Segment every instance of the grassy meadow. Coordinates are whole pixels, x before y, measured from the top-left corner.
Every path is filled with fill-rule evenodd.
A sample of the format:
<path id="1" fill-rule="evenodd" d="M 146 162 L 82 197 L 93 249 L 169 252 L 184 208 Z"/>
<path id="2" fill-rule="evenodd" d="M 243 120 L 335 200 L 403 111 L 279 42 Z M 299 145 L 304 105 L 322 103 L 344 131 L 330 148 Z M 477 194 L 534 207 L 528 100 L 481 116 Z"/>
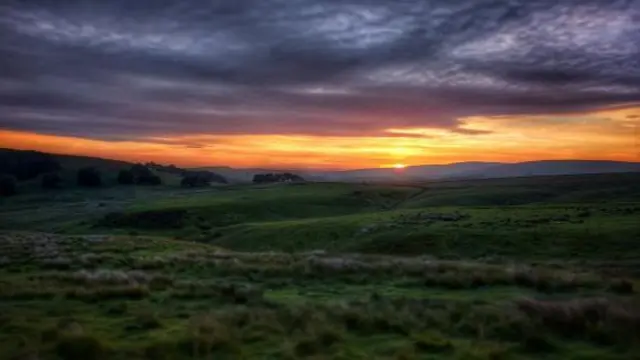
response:
<path id="1" fill-rule="evenodd" d="M 159 187 L 113 186 L 91 190 L 75 188 L 35 192 L 0 199 L 0 358 L 5 359 L 579 359 L 640 359 L 640 173 L 384 184 L 313 183 L 258 185 L 224 185 L 201 189 L 182 189 L 170 181 Z"/>

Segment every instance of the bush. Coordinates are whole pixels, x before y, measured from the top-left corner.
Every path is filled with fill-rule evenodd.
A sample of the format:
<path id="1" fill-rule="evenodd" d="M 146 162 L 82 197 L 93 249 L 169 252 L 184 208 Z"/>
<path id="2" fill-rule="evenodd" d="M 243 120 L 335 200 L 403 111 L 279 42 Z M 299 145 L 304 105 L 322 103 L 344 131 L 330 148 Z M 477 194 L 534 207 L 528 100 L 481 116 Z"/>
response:
<path id="1" fill-rule="evenodd" d="M 312 338 L 305 338 L 298 341 L 294 346 L 294 352 L 296 356 L 301 357 L 305 357 L 313 355 L 318 353 L 322 350 L 322 346 L 316 341 Z"/>
<path id="2" fill-rule="evenodd" d="M 122 185 L 130 185 L 134 184 L 134 175 L 132 171 L 130 170 L 122 169 L 124 170 L 120 170 L 120 171 L 117 178 L 117 182 Z"/>
<path id="3" fill-rule="evenodd" d="M 10 175 L 3 175 L 1 176 L 0 177 L 0 196 L 11 196 L 16 194 L 17 192 L 17 183 L 16 178 Z"/>
<path id="4" fill-rule="evenodd" d="M 543 353 L 552 352 L 556 350 L 556 346 L 545 336 L 537 334 L 532 334 L 524 338 L 521 344 L 521 347 L 523 351 L 531 353 Z"/>
<path id="5" fill-rule="evenodd" d="M 443 353 L 452 351 L 454 348 L 449 340 L 436 333 L 429 332 L 422 334 L 414 339 L 414 346 L 418 351 L 422 351 L 430 353 Z"/>
<path id="6" fill-rule="evenodd" d="M 57 355 L 61 358 L 67 360 L 79 360 L 77 359 L 90 360 L 101 359 L 105 357 L 106 353 L 106 348 L 98 339 L 84 334 L 71 334 L 62 336 L 58 341 L 56 348 Z"/>
<path id="7" fill-rule="evenodd" d="M 42 188 L 47 189 L 55 189 L 60 188 L 62 181 L 62 179 L 59 174 L 55 173 L 48 173 L 43 176 L 41 182 Z"/>
<path id="8" fill-rule="evenodd" d="M 164 210 L 160 210 L 146 211 L 130 213 L 114 212 L 106 214 L 97 224 L 101 226 L 114 227 L 126 227 L 140 229 L 178 229 L 184 227 L 188 214 L 186 210 L 180 209 L 168 209 Z"/>
<path id="9" fill-rule="evenodd" d="M 625 295 L 633 294 L 634 292 L 634 288 L 633 283 L 627 280 L 619 280 L 610 284 L 609 289 L 610 291 L 618 294 Z"/>
<path id="10" fill-rule="evenodd" d="M 144 312 L 139 313 L 135 316 L 134 323 L 127 327 L 128 329 L 133 330 L 151 330 L 163 327 L 161 322 L 155 313 L 146 311 L 142 311 Z"/>
<path id="11" fill-rule="evenodd" d="M 211 354 L 218 352 L 233 353 L 238 354 L 241 350 L 237 340 L 233 335 L 230 328 L 212 316 L 204 315 L 190 320 L 189 328 L 190 332 L 188 336 L 179 341 L 179 347 L 188 354 L 194 357 L 211 357 Z"/>
<path id="12" fill-rule="evenodd" d="M 156 175 L 152 174 L 151 175 L 138 177 L 135 182 L 140 185 L 149 185 L 154 186 L 163 184 L 162 183 L 162 181 L 160 177 Z"/>
<path id="13" fill-rule="evenodd" d="M 61 168 L 59 164 L 53 156 L 43 153 L 35 151 L 3 150 L 0 154 L 0 173 L 3 173 L 14 176 L 20 181 L 29 180 L 35 178 L 41 174 L 57 171 Z"/>
<path id="14" fill-rule="evenodd" d="M 102 185 L 102 181 L 100 172 L 96 169 L 92 167 L 84 167 L 86 168 L 79 169 L 77 173 L 77 185 L 85 187 L 99 187 Z"/>
<path id="15" fill-rule="evenodd" d="M 255 174 L 253 178 L 253 183 L 263 183 L 284 182 L 302 182 L 305 180 L 300 176 L 295 174 L 289 173 L 267 173 L 265 174 Z"/>
<path id="16" fill-rule="evenodd" d="M 211 182 L 222 183 L 227 183 L 227 180 L 223 177 L 219 175 L 212 172 L 206 171 L 194 171 L 190 172 L 184 172 L 183 178 L 181 182 L 181 186 L 186 187 L 202 187 L 209 186 Z"/>
<path id="17" fill-rule="evenodd" d="M 136 164 L 131 167 L 130 171 L 132 176 L 134 180 L 133 180 L 135 184 L 144 185 L 160 185 L 162 182 L 161 178 L 153 173 L 153 171 L 146 166 L 141 164 Z"/>

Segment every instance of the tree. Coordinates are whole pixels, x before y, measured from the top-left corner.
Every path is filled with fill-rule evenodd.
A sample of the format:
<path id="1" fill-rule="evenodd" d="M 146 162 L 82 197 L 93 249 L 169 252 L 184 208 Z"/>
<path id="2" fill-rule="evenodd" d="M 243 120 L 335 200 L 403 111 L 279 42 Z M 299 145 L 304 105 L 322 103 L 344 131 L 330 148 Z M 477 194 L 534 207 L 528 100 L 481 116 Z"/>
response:
<path id="1" fill-rule="evenodd" d="M 137 184 L 144 185 L 151 185 L 153 186 L 162 184 L 162 181 L 160 177 L 154 174 L 150 174 L 152 175 L 141 176 L 143 177 L 138 177 L 137 182 Z"/>
<path id="2" fill-rule="evenodd" d="M 141 164 L 134 164 L 130 169 L 130 170 L 133 174 L 136 179 L 140 177 L 147 177 L 153 175 L 153 173 L 149 168 L 148 166 Z"/>
<path id="3" fill-rule="evenodd" d="M 12 175 L 19 181 L 29 180 L 45 173 L 58 171 L 61 167 L 55 158 L 48 154 L 34 151 L 2 150 L 0 153 L 0 173 Z"/>
<path id="4" fill-rule="evenodd" d="M 134 183 L 142 185 L 160 185 L 162 182 L 161 178 L 153 173 L 149 167 L 141 164 L 136 164 L 131 167 L 131 172 L 134 178 Z"/>
<path id="5" fill-rule="evenodd" d="M 284 182 L 301 182 L 305 180 L 298 175 L 290 173 L 267 173 L 265 174 L 255 174 L 253 178 L 253 183 L 263 183 Z"/>
<path id="6" fill-rule="evenodd" d="M 17 182 L 15 177 L 11 175 L 0 175 L 0 196 L 11 196 L 16 194 L 17 192 Z"/>
<path id="7" fill-rule="evenodd" d="M 186 187 L 200 187 L 209 186 L 211 182 L 223 183 L 227 183 L 226 179 L 218 174 L 208 171 L 194 171 L 190 172 L 184 172 L 183 178 L 181 182 L 181 186 Z"/>
<path id="8" fill-rule="evenodd" d="M 41 182 L 42 187 L 45 189 L 56 189 L 60 187 L 62 182 L 62 179 L 58 173 L 48 173 L 43 175 Z"/>
<path id="9" fill-rule="evenodd" d="M 125 169 L 121 169 L 119 173 L 117 178 L 117 182 L 120 184 L 125 185 L 130 185 L 134 184 L 134 176 L 133 171 Z"/>
<path id="10" fill-rule="evenodd" d="M 96 169 L 92 167 L 86 167 L 78 170 L 77 175 L 77 183 L 79 186 L 90 187 L 99 187 L 102 185 L 102 181 L 100 172 Z"/>

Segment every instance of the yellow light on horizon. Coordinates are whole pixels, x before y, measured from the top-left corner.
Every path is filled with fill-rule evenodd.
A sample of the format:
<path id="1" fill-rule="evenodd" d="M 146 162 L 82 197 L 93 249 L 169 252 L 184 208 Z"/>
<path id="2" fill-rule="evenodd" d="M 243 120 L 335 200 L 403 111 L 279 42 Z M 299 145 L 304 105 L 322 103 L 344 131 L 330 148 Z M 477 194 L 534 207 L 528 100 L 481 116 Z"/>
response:
<path id="1" fill-rule="evenodd" d="M 406 165 L 401 163 L 397 163 L 393 165 L 393 168 L 398 169 L 402 169 L 406 168 Z"/>

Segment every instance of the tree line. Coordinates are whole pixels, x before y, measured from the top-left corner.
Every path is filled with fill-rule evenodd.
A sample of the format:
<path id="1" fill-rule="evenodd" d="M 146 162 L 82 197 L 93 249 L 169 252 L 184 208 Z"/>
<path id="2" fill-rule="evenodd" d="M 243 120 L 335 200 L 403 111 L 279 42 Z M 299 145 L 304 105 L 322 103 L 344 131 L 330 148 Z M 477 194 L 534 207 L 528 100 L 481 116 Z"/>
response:
<path id="1" fill-rule="evenodd" d="M 17 151 L 0 149 L 0 196 L 9 196 L 18 193 L 18 182 L 33 180 L 39 177 L 42 189 L 59 189 L 65 186 L 69 179 L 64 179 L 60 174 L 62 167 L 55 157 L 49 154 L 33 151 Z M 143 164 L 135 164 L 128 168 L 119 169 L 115 181 L 121 185 L 132 185 L 155 186 L 164 183 L 158 173 L 167 173 L 181 176 L 180 186 L 189 188 L 209 186 L 213 183 L 228 184 L 227 179 L 220 175 L 210 171 L 194 171 L 182 169 L 173 165 L 165 165 L 150 162 Z M 90 188 L 98 188 L 105 185 L 104 177 L 101 171 L 96 167 L 84 167 L 77 170 L 75 174 L 75 185 Z M 285 182 L 301 182 L 305 180 L 300 176 L 289 172 L 282 173 L 271 173 L 255 174 L 252 179 L 255 184 Z"/>
<path id="2" fill-rule="evenodd" d="M 7 151 L 0 151 L 0 196 L 10 196 L 18 193 L 18 182 L 32 180 L 39 177 L 42 189 L 58 189 L 64 187 L 66 182 L 60 174 L 62 167 L 53 155 L 32 151 Z M 163 184 L 162 178 L 156 173 L 164 172 L 178 175 L 182 177 L 181 186 L 186 187 L 196 187 L 209 186 L 212 182 L 227 183 L 226 178 L 209 171 L 188 171 L 177 167 L 173 165 L 165 166 L 153 163 L 135 164 L 128 168 L 120 169 L 115 180 L 119 185 L 134 185 L 155 186 Z M 104 177 L 101 171 L 95 167 L 84 167 L 77 170 L 75 176 L 75 185 L 90 188 L 97 188 L 105 185 Z"/>
<path id="3" fill-rule="evenodd" d="M 266 183 L 287 182 L 299 182 L 306 181 L 300 176 L 292 173 L 286 172 L 284 173 L 275 173 L 255 174 L 253 178 L 254 183 Z"/>

